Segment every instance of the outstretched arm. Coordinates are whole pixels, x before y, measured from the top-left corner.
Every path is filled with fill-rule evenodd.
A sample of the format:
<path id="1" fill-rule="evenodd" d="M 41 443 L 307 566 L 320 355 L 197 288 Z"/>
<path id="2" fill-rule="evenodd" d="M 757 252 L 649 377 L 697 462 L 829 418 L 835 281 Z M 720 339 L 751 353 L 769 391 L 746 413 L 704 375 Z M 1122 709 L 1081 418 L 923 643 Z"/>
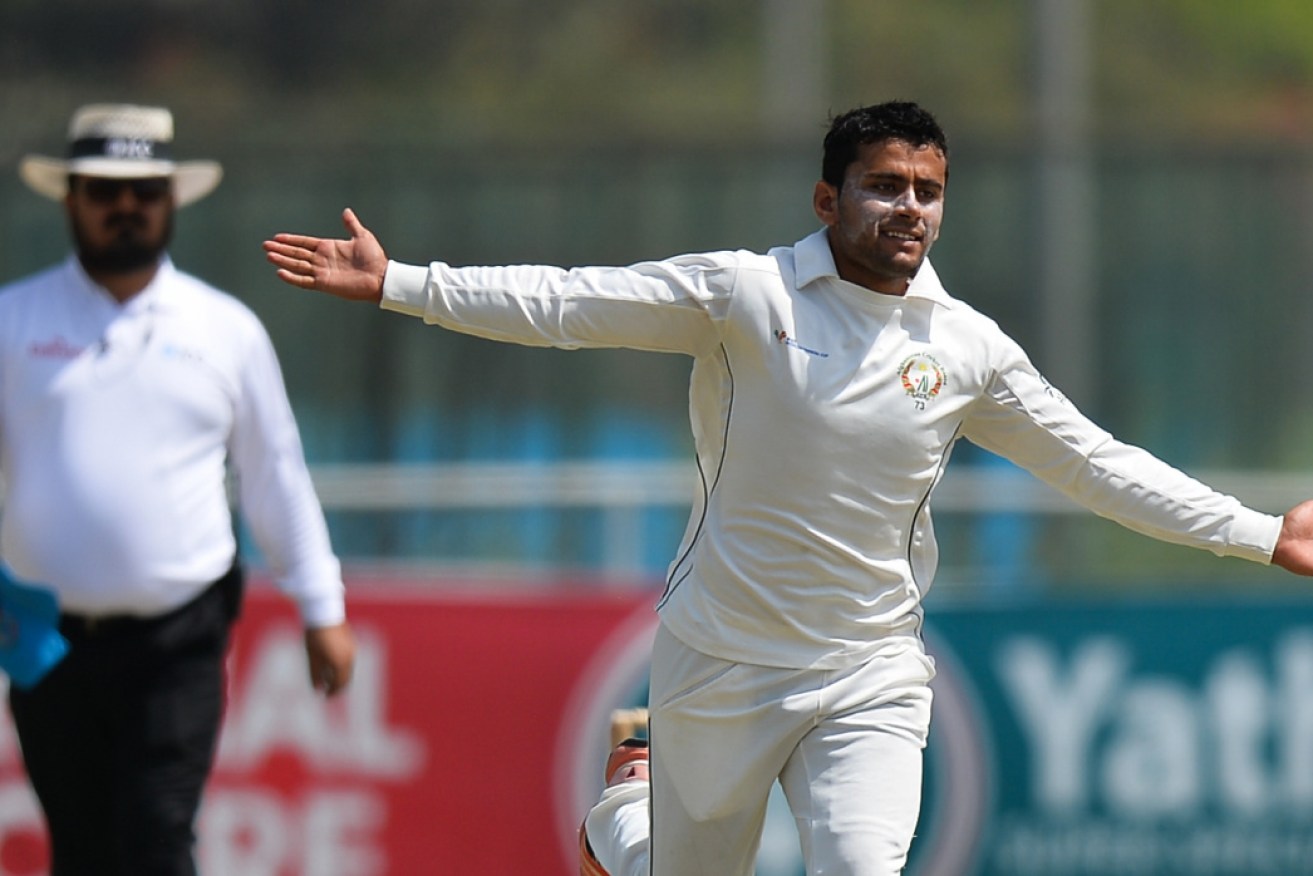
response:
<path id="1" fill-rule="evenodd" d="M 377 302 L 381 300 L 383 281 L 388 262 L 387 256 L 377 239 L 359 220 L 353 210 L 347 208 L 343 213 L 343 221 L 350 237 L 346 240 L 326 239 L 303 235 L 280 233 L 263 244 L 267 260 L 278 268 L 277 277 L 296 287 L 323 292 L 351 300 Z"/>
<path id="2" fill-rule="evenodd" d="M 1297 505 L 1284 515 L 1282 525 L 1272 557 L 1272 563 L 1299 575 L 1313 576 L 1313 499 Z"/>

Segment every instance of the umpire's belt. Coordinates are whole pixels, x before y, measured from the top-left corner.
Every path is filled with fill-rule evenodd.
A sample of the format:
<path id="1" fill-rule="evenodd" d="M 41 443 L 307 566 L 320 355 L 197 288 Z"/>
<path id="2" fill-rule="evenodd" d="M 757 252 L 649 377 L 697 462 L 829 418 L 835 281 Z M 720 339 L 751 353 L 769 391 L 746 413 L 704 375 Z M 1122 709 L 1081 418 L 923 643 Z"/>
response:
<path id="1" fill-rule="evenodd" d="M 200 593 L 184 604 L 161 614 L 144 616 L 123 613 L 93 615 L 63 611 L 60 616 L 60 632 L 70 639 L 78 639 L 145 632 L 195 608 L 201 603 L 211 600 L 223 600 L 231 616 L 236 617 L 236 605 L 240 602 L 243 582 L 243 577 L 240 566 L 234 565 L 225 575 L 205 587 Z"/>

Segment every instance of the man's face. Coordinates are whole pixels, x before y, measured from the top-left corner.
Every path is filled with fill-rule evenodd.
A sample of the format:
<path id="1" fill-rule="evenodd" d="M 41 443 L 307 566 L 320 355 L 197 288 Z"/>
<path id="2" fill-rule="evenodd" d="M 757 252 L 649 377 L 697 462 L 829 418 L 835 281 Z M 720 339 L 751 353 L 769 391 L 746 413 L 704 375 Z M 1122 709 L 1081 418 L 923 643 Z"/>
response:
<path id="1" fill-rule="evenodd" d="M 847 172 L 840 190 L 823 181 L 817 183 L 813 201 L 816 214 L 828 228 L 828 238 L 840 278 L 884 294 L 903 295 L 937 237 L 942 221 L 947 174 L 947 158 L 934 146 L 915 147 L 898 139 L 863 145 Z"/>
<path id="2" fill-rule="evenodd" d="M 155 264 L 171 240 L 174 205 L 170 178 L 118 179 L 79 176 L 71 179 L 65 205 L 78 255 L 85 269 L 92 275 L 129 273 Z"/>

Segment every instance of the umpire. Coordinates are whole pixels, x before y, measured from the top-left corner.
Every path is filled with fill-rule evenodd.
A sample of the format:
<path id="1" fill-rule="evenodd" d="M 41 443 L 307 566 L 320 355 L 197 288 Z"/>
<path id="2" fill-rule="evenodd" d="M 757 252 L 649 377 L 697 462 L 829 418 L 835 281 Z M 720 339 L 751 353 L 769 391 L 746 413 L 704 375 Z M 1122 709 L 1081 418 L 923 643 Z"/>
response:
<path id="1" fill-rule="evenodd" d="M 0 551 L 19 578 L 53 588 L 62 606 L 60 629 L 71 645 L 68 657 L 30 690 L 11 687 L 9 698 L 27 772 L 47 820 L 54 876 L 182 876 L 196 873 L 194 823 L 213 760 L 224 704 L 226 648 L 244 589 L 226 483 L 231 472 L 242 512 L 281 589 L 297 603 L 303 621 L 311 684 L 331 695 L 350 680 L 356 646 L 346 619 L 340 570 L 308 472 L 272 343 L 254 313 L 236 299 L 177 269 L 167 254 L 176 210 L 211 193 L 222 175 L 218 163 L 204 161 L 177 162 L 172 158 L 173 118 L 165 108 L 104 104 L 83 107 L 73 115 L 66 158 L 27 156 L 20 165 L 21 178 L 40 195 L 63 203 L 74 251 L 65 261 L 0 289 L 0 469 L 6 488 Z"/>

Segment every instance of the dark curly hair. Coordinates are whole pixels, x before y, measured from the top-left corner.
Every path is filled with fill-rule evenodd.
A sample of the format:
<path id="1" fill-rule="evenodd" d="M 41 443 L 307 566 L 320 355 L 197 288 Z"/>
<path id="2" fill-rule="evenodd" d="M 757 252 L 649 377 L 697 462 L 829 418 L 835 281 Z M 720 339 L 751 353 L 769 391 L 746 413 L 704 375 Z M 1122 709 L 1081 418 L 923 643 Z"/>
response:
<path id="1" fill-rule="evenodd" d="M 891 101 L 850 110 L 833 118 L 823 143 L 822 180 L 836 188 L 841 188 L 848 166 L 857 159 L 860 148 L 867 144 L 893 140 L 905 142 L 915 147 L 933 146 L 948 160 L 948 146 L 946 136 L 933 115 L 915 103 L 904 101 Z"/>

